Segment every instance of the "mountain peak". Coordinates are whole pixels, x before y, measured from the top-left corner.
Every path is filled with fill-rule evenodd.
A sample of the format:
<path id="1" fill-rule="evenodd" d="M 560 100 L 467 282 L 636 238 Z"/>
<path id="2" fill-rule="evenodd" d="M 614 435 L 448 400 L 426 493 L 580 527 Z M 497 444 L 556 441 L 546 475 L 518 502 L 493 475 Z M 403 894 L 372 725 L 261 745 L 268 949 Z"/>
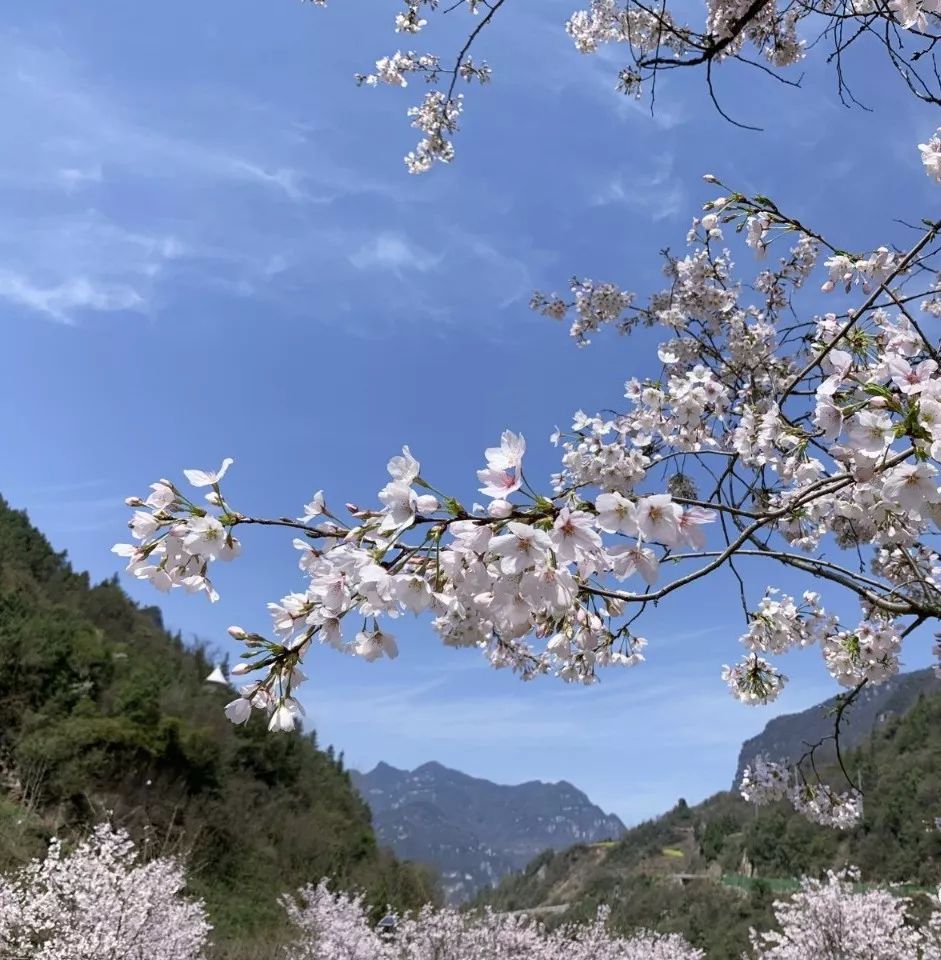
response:
<path id="1" fill-rule="evenodd" d="M 383 761 L 379 761 L 368 775 L 369 776 L 377 774 L 388 774 L 392 773 L 397 774 L 405 774 L 407 771 L 397 768 Z"/>
<path id="2" fill-rule="evenodd" d="M 430 774 L 451 773 L 456 773 L 459 771 L 454 771 L 437 761 L 428 761 L 413 770 L 412 774 L 426 773 Z"/>

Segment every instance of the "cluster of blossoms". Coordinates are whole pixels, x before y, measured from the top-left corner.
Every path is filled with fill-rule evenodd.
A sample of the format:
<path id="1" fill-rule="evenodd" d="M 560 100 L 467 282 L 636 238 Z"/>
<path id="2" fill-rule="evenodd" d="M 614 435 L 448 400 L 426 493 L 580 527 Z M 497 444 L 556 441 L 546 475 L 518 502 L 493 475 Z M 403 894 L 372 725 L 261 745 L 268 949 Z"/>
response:
<path id="1" fill-rule="evenodd" d="M 612 0 L 592 0 L 589 9 L 576 11 L 566 23 L 566 29 L 580 53 L 593 53 L 606 43 L 622 44 L 630 50 L 633 66 L 622 70 L 619 77 L 619 89 L 626 93 L 640 96 L 644 77 L 659 65 L 660 57 L 671 57 L 677 62 L 706 50 L 717 61 L 739 54 L 747 41 L 755 46 L 770 63 L 777 67 L 789 66 L 802 58 L 805 46 L 798 38 L 799 9 L 789 3 L 782 12 L 773 1 L 757 5 L 740 0 L 708 0 L 705 33 L 698 33 L 690 26 L 677 21 L 666 8 L 653 10 L 643 4 L 622 4 Z"/>
<path id="2" fill-rule="evenodd" d="M 210 929 L 202 903 L 184 898 L 185 876 L 181 863 L 163 858 L 140 863 L 133 844 L 125 833 L 102 824 L 69 854 L 58 839 L 52 842 L 45 860 L 31 863 L 11 878 L 0 878 L 0 956 L 41 960 L 194 960 L 203 957 Z"/>
<path id="3" fill-rule="evenodd" d="M 909 911 L 909 901 L 884 890 L 857 891 L 853 888 L 859 877 L 858 872 L 851 869 L 839 873 L 829 872 L 825 880 L 804 879 L 800 891 L 789 899 L 773 904 L 779 930 L 760 933 L 753 931 L 751 937 L 755 960 L 901 960 L 936 960 L 941 954 L 937 912 L 925 926 L 918 927 Z"/>
<path id="4" fill-rule="evenodd" d="M 410 173 L 425 173 L 436 162 L 450 162 L 454 155 L 453 143 L 449 138 L 458 128 L 458 119 L 462 110 L 462 94 L 452 98 L 440 91 L 429 91 L 420 105 L 409 108 L 408 115 L 412 120 L 412 126 L 425 134 L 413 150 L 406 155 L 405 162 Z"/>
<path id="5" fill-rule="evenodd" d="M 413 151 L 406 155 L 405 162 L 410 173 L 422 173 L 430 169 L 435 162 L 450 162 L 455 154 L 451 138 L 456 131 L 463 106 L 463 94 L 454 95 L 452 82 L 447 93 L 437 89 L 426 92 L 420 104 L 409 108 L 407 112 L 413 126 L 424 135 Z M 436 84 L 444 73 L 468 82 L 488 83 L 491 69 L 485 63 L 476 63 L 468 56 L 463 56 L 455 70 L 445 70 L 437 56 L 409 51 L 396 51 L 393 55 L 379 59 L 376 63 L 375 73 L 357 75 L 356 80 L 360 85 L 406 87 L 408 74 L 418 74 L 428 83 Z M 417 6 L 410 6 L 408 14 L 398 14 L 396 29 L 414 33 L 426 22 L 418 18 Z"/>
<path id="6" fill-rule="evenodd" d="M 795 648 L 819 645 L 828 671 L 842 686 L 853 688 L 864 682 L 879 684 L 898 672 L 901 637 L 898 623 L 888 619 L 872 618 L 861 621 L 853 631 L 840 629 L 838 619 L 819 606 L 819 594 L 806 590 L 800 607 L 788 594 L 777 598 L 778 590 L 771 589 L 750 617 L 748 630 L 740 639 L 749 652 L 741 663 L 733 667 L 724 666 L 723 677 L 733 695 L 745 703 L 764 704 L 775 699 L 788 679 L 759 653 L 781 654 Z"/>
<path id="7" fill-rule="evenodd" d="M 825 637 L 822 646 L 824 658 L 828 670 L 843 686 L 854 687 L 864 680 L 874 683 L 879 683 L 896 674 L 899 668 L 898 653 L 901 646 L 901 640 L 897 624 L 890 621 L 863 621 L 852 631 L 840 631 Z"/>
<path id="8" fill-rule="evenodd" d="M 315 641 L 369 660 L 397 655 L 395 637 L 378 622 L 430 611 L 434 628 L 448 646 L 481 646 L 496 667 L 509 666 L 527 676 L 553 671 L 567 680 L 593 681 L 597 667 L 610 664 L 632 665 L 641 661 L 644 641 L 616 620 L 623 614 L 625 598 L 611 594 L 610 583 L 638 576 L 648 585 L 658 580 L 658 554 L 678 547 L 702 545 L 701 526 L 714 520 L 713 513 L 698 507 L 682 508 L 669 493 L 630 498 L 612 490 L 588 502 L 571 491 L 558 502 L 526 493 L 514 504 L 523 487 L 524 438 L 506 431 L 499 446 L 485 450 L 486 465 L 477 474 L 489 503 L 467 512 L 456 499 L 431 494 L 408 447 L 388 464 L 390 480 L 378 493 L 381 510 L 349 509 L 357 523 L 348 526 L 330 512 L 320 491 L 296 521 L 277 521 L 306 533 L 294 542 L 308 587 L 269 605 L 276 642 L 234 626 L 229 633 L 247 645 L 245 660 L 232 670 L 236 676 L 267 669 L 268 677 L 246 685 L 226 711 L 237 723 L 248 719 L 252 706 L 269 712 L 271 729 L 292 729 L 301 709 L 293 693 L 304 678 L 298 664 Z M 114 550 L 130 559 L 129 570 L 136 575 L 146 563 L 149 578 L 186 586 L 174 552 L 164 547 L 168 538 L 186 544 L 193 526 L 201 533 L 210 525 L 231 541 L 234 526 L 254 522 L 233 510 L 219 488 L 220 477 L 213 473 L 211 500 L 220 512 L 213 516 L 176 491 L 170 505 L 163 498 L 150 515 L 138 510 L 131 522 L 134 534 L 153 529 L 138 546 L 118 545 Z M 352 636 L 344 631 L 344 618 L 353 612 L 365 625 Z M 314 547 L 316 540 L 328 540 L 328 549 Z M 539 650 L 527 638 L 531 636 L 543 641 Z M 420 534 L 406 543 L 403 538 L 415 530 Z"/>
<path id="9" fill-rule="evenodd" d="M 845 687 L 880 683 L 897 672 L 903 639 L 918 623 L 941 616 L 941 559 L 928 538 L 941 520 L 937 462 L 941 461 L 941 358 L 913 313 L 915 303 L 938 288 L 925 266 L 925 252 L 941 233 L 941 222 L 931 224 L 910 251 L 850 255 L 786 216 L 768 199 L 730 192 L 709 201 L 689 232 L 686 257 L 667 257 L 668 288 L 644 304 L 613 285 L 576 280 L 571 301 L 540 293 L 535 307 L 558 320 L 573 314 L 572 333 L 580 343 L 606 325 L 627 333 L 639 326 L 664 327 L 659 378 L 626 382 L 627 409 L 619 413 L 574 415 L 570 432 L 555 431 L 562 465 L 545 494 L 536 491 L 523 474 L 524 438 L 506 430 L 476 475 L 485 503 L 465 507 L 460 499 L 433 488 L 408 448 L 388 462 L 389 479 L 372 508 L 348 504 L 343 518 L 329 509 L 320 491 L 298 519 L 254 519 L 233 509 L 220 488 L 230 459 L 217 472 L 185 471 L 194 488 L 211 488 L 200 504 L 163 479 L 146 499 L 131 498 L 133 543 L 116 546 L 132 574 L 166 590 L 177 585 L 216 598 L 208 566 L 239 553 L 236 526 L 262 524 L 293 528 L 304 585 L 269 606 L 274 639 L 233 626 L 231 634 L 246 645 L 236 676 L 259 672 L 226 711 L 238 723 L 262 709 L 274 730 L 292 730 L 302 711 L 294 693 L 304 678 L 300 663 L 314 644 L 325 644 L 370 661 L 397 656 L 397 642 L 390 625 L 405 614 L 427 614 L 445 645 L 480 648 L 495 667 L 510 667 L 526 678 L 552 673 L 568 681 L 593 682 L 602 666 L 639 664 L 646 641 L 632 629 L 637 616 L 669 594 L 726 566 L 775 564 L 846 589 L 859 600 L 861 620 L 851 631 L 822 609 L 816 592 L 805 592 L 800 602 L 771 590 L 746 618 L 745 657 L 722 673 L 734 696 L 751 705 L 773 701 L 787 680 L 771 659 L 798 647 L 818 646 L 829 671 Z M 819 267 L 828 296 L 855 298 L 830 312 L 801 319 L 795 299 Z M 763 264 L 750 283 L 737 278 L 725 233 L 738 232 Z M 801 808 L 818 820 L 834 819 L 850 802 L 824 794 L 805 799 Z M 849 566 L 830 558 L 839 549 L 853 552 Z M 783 247 L 776 263 L 769 263 L 769 250 Z"/>
<path id="10" fill-rule="evenodd" d="M 407 112 L 413 126 L 424 135 L 415 148 L 405 156 L 406 168 L 413 174 L 427 172 L 436 162 L 447 163 L 453 159 L 454 149 L 451 138 L 456 131 L 463 106 L 463 96 L 454 92 L 458 81 L 488 84 L 492 72 L 486 62 L 474 60 L 468 51 L 469 43 L 451 66 L 445 66 L 438 55 L 399 50 L 376 61 L 374 72 L 355 74 L 357 84 L 373 87 L 381 86 L 407 87 L 409 74 L 419 75 L 427 84 L 436 85 L 445 79 L 447 90 L 435 89 L 425 94 L 420 104 L 410 107 Z M 394 17 L 394 32 L 412 36 L 421 32 L 428 22 L 422 14 L 437 7 L 437 0 L 404 0 L 404 7 Z M 476 16 L 483 5 L 489 10 L 475 31 L 488 22 L 495 11 L 493 6 L 480 0 L 460 0 L 451 7 L 466 6 L 471 14 Z M 313 0 L 318 6 L 325 6 L 325 0 Z M 505 0 L 498 0 L 494 7 L 500 7 Z"/>
<path id="11" fill-rule="evenodd" d="M 112 551 L 128 560 L 127 570 L 139 579 L 148 581 L 162 593 L 179 586 L 192 593 L 204 592 L 213 603 L 219 596 L 207 574 L 209 563 L 214 560 L 231 560 L 241 553 L 241 544 L 212 512 L 211 507 L 221 508 L 224 520 L 228 514 L 220 492 L 219 484 L 233 461 L 227 458 L 217 471 L 187 470 L 183 472 L 193 488 L 212 488 L 205 496 L 206 507 L 193 502 L 170 481 L 163 479 L 151 485 L 151 492 L 147 498 L 129 497 L 125 503 L 136 510 L 128 526 L 137 544 L 117 544 Z"/>
<path id="12" fill-rule="evenodd" d="M 301 890 L 297 897 L 285 897 L 283 902 L 298 935 L 286 952 L 286 960 L 467 960 L 514 958 L 521 960 L 703 960 L 704 955 L 676 934 L 666 935 L 641 932 L 629 939 L 616 938 L 606 931 L 607 912 L 602 909 L 593 923 L 577 927 L 563 927 L 550 933 L 527 917 L 494 913 L 472 914 L 450 909 L 436 910 L 428 906 L 417 914 L 397 920 L 393 935 L 381 935 L 368 924 L 367 908 L 361 897 L 331 892 L 326 883 Z"/>
<path id="13" fill-rule="evenodd" d="M 743 703 L 751 705 L 765 705 L 775 700 L 789 679 L 766 659 L 755 654 L 751 654 L 735 665 L 723 665 L 721 678 L 727 685 L 732 695 Z"/>
<path id="14" fill-rule="evenodd" d="M 704 32 L 678 20 L 667 7 L 651 8 L 645 4 L 612 0 L 591 0 L 589 8 L 574 12 L 565 26 L 579 52 L 593 54 L 604 44 L 620 44 L 628 49 L 632 64 L 619 73 L 619 90 L 639 96 L 643 81 L 656 73 L 657 69 L 722 61 L 740 56 L 747 42 L 773 67 L 789 67 L 804 58 L 806 43 L 797 34 L 802 21 L 815 15 L 822 20 L 856 21 L 861 30 L 880 17 L 891 27 L 900 26 L 934 38 L 938 28 L 941 5 L 935 0 L 846 0 L 838 4 L 778 4 L 772 0 L 758 4 L 747 0 L 707 0 Z"/>
<path id="15" fill-rule="evenodd" d="M 661 69 L 717 63 L 732 59 L 753 63 L 745 54 L 746 45 L 754 48 L 773 69 L 789 67 L 803 60 L 809 45 L 798 33 L 808 33 L 816 22 L 820 38 L 832 35 L 835 50 L 830 59 L 838 59 L 864 33 L 880 39 L 911 90 L 930 102 L 938 102 L 929 91 L 930 80 L 918 75 L 916 61 L 941 38 L 941 0 L 847 0 L 803 3 L 739 0 L 706 0 L 705 23 L 698 28 L 677 18 L 665 5 L 654 8 L 637 0 L 591 0 L 587 8 L 573 12 L 564 26 L 579 53 L 593 54 L 609 43 L 626 48 L 630 62 L 618 72 L 617 90 L 637 98 Z M 441 12 L 463 7 L 476 19 L 468 38 L 451 65 L 445 66 L 438 55 L 398 51 L 377 61 L 374 73 L 356 75 L 358 83 L 406 87 L 408 73 L 418 73 L 434 85 L 444 78 L 448 89 L 426 93 L 422 104 L 408 109 L 414 125 L 425 134 L 418 146 L 404 157 L 409 172 L 424 173 L 438 162 L 449 163 L 455 152 L 450 137 L 456 130 L 463 103 L 453 94 L 457 80 L 488 82 L 492 74 L 486 62 L 474 63 L 469 50 L 506 0 L 455 0 Z M 440 10 L 437 0 L 404 0 L 393 19 L 394 32 L 411 37 L 424 32 L 431 14 Z M 898 27 L 925 41 L 925 48 L 910 56 Z M 937 170 L 937 161 L 928 158 L 939 149 L 929 144 L 925 160 Z M 842 32 L 847 24 L 854 24 L 849 41 Z M 317 6 L 326 6 L 326 0 L 311 0 Z M 750 226 L 760 232 L 760 221 Z M 840 73 L 840 90 L 846 84 Z"/>
<path id="16" fill-rule="evenodd" d="M 641 5 L 622 5 L 613 0 L 592 0 L 589 8 L 574 12 L 566 23 L 566 29 L 578 51 L 585 54 L 593 54 L 602 46 L 609 43 L 627 44 L 632 51 L 635 61 L 654 56 L 664 49 L 678 59 L 689 51 L 689 31 L 675 23 L 671 14 L 663 7 L 655 12 Z M 634 67 L 626 67 L 619 72 L 618 89 L 629 96 L 639 97 L 642 91 L 643 73 Z"/>
<path id="17" fill-rule="evenodd" d="M 818 642 L 825 642 L 835 628 L 835 618 L 829 617 L 819 605 L 819 595 L 806 590 L 801 606 L 797 604 L 791 596 L 784 595 L 777 599 L 778 590 L 770 589 L 759 605 L 756 611 L 750 614 L 748 630 L 739 640 L 750 651 L 739 665 L 724 667 L 722 676 L 733 696 L 747 704 L 767 704 L 776 698 L 787 682 L 787 678 L 759 653 L 781 654 L 796 647 L 805 647 Z"/>
<path id="18" fill-rule="evenodd" d="M 889 0 L 888 6 L 892 20 L 900 25 L 905 29 L 925 33 L 929 33 L 935 29 L 938 17 L 941 12 L 941 7 L 936 0 Z M 877 7 L 873 0 L 860 0 L 853 4 L 854 9 L 858 7 L 864 8 L 859 12 L 869 16 Z"/>
<path id="19" fill-rule="evenodd" d="M 801 774 L 797 765 L 789 768 L 759 755 L 745 768 L 739 791 L 745 800 L 760 806 L 787 799 L 796 811 L 815 823 L 837 829 L 851 829 L 861 821 L 863 812 L 862 796 L 855 788 L 839 793 L 824 783 L 810 783 Z"/>
<path id="20" fill-rule="evenodd" d="M 748 630 L 739 640 L 750 650 L 779 654 L 796 647 L 805 647 L 815 644 L 828 635 L 833 629 L 834 619 L 828 616 L 819 603 L 819 594 L 809 591 L 804 592 L 801 605 L 788 595 L 779 595 L 779 591 L 770 589 L 750 618 Z"/>
<path id="21" fill-rule="evenodd" d="M 382 935 L 370 927 L 362 898 L 331 892 L 324 882 L 283 900 L 299 936 L 287 949 L 287 960 L 468 960 L 514 958 L 521 960 L 705 960 L 705 955 L 678 936 L 639 932 L 629 939 L 614 938 L 605 928 L 606 912 L 603 908 L 593 923 L 579 927 L 563 927 L 552 932 L 523 916 L 467 913 L 429 908 L 398 921 L 391 935 Z M 804 879 L 795 896 L 774 903 L 777 929 L 766 932 L 751 931 L 753 960 L 935 960 L 941 957 L 941 915 L 934 913 L 925 925 L 917 925 L 908 901 L 884 890 L 857 891 L 858 872 L 851 869 L 838 873 L 829 872 L 823 881 Z"/>
<path id="22" fill-rule="evenodd" d="M 919 150 L 922 155 L 922 162 L 928 175 L 937 182 L 941 183 L 941 128 L 924 144 L 919 144 Z"/>
<path id="23" fill-rule="evenodd" d="M 708 6 L 707 33 L 714 43 L 725 44 L 717 55 L 721 59 L 733 56 L 741 51 L 747 41 L 760 51 L 767 61 L 777 67 L 786 67 L 799 61 L 804 56 L 804 43 L 798 38 L 797 29 L 800 15 L 798 6 L 788 4 L 784 11 L 779 10 L 775 2 L 766 2 L 749 18 L 749 3 L 741 0 L 709 0 Z"/>

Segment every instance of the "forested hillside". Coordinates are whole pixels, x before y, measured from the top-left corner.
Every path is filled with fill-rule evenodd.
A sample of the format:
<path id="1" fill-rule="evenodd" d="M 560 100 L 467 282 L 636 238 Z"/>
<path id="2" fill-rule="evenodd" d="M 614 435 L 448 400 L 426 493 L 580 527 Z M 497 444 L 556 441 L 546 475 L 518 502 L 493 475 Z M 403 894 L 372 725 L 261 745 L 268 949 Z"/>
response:
<path id="1" fill-rule="evenodd" d="M 329 875 L 339 884 L 364 888 L 372 903 L 414 906 L 431 897 L 434 886 L 425 870 L 400 863 L 377 847 L 367 807 L 353 788 L 340 758 L 318 748 L 315 736 L 272 736 L 259 721 L 237 729 L 225 720 L 221 709 L 232 693 L 204 680 L 213 667 L 202 650 L 189 648 L 164 629 L 157 608 L 139 609 L 112 580 L 92 586 L 86 574 L 76 573 L 22 514 L 0 499 L 0 870 L 6 870 L 41 852 L 52 833 L 76 835 L 109 815 L 152 851 L 178 853 L 188 858 L 192 892 L 206 899 L 221 947 L 238 941 L 239 956 L 250 956 L 252 941 L 274 939 L 284 916 L 275 901 L 280 892 Z"/>
<path id="2" fill-rule="evenodd" d="M 796 878 L 851 864 L 860 867 L 864 884 L 905 883 L 907 893 L 934 892 L 941 880 L 941 836 L 934 819 L 941 816 L 941 694 L 922 695 L 905 716 L 889 718 L 881 729 L 848 756 L 848 768 L 862 779 L 865 792 L 864 818 L 857 829 L 845 833 L 812 824 L 785 802 L 761 810 L 746 804 L 736 793 L 723 792 L 694 807 L 681 800 L 668 814 L 628 830 L 620 843 L 575 846 L 559 854 L 546 853 L 481 898 L 505 911 L 566 904 L 569 909 L 551 913 L 552 918 L 583 919 L 593 914 L 599 902 L 611 904 L 614 928 L 625 931 L 641 925 L 684 934 L 696 945 L 708 949 L 711 958 L 738 958 L 747 943 L 748 926 L 763 927 L 771 922 L 770 905 L 776 895 L 796 888 Z M 835 784 L 839 782 L 837 771 L 820 771 Z"/>

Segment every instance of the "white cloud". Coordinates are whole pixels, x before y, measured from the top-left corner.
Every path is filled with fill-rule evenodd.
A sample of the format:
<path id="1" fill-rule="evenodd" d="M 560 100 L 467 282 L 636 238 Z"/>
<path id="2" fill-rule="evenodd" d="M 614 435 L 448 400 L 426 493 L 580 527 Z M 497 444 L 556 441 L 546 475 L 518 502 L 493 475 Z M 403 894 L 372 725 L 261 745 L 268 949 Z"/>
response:
<path id="1" fill-rule="evenodd" d="M 59 322 L 78 322 L 84 315 L 132 310 L 156 317 L 183 284 L 221 295 L 255 300 L 288 316 L 309 318 L 311 300 L 334 296 L 338 283 L 352 291 L 331 312 L 345 311 L 347 334 L 375 337 L 417 321 L 442 332 L 469 303 L 487 304 L 486 317 L 529 296 L 533 285 L 518 243 L 456 229 L 454 212 L 439 208 L 431 181 L 418 182 L 393 166 L 381 179 L 347 153 L 340 164 L 331 161 L 330 126 L 305 127 L 276 107 L 245 99 L 249 87 L 235 81 L 217 89 L 169 87 L 161 93 L 113 88 L 94 68 L 48 40 L 41 46 L 18 34 L 0 32 L 0 82 L 9 93 L 0 104 L 0 200 L 6 208 L 0 227 L 0 299 Z M 498 334 L 503 328 L 497 316 L 476 326 L 479 335 Z M 421 236 L 403 227 L 406 206 L 410 217 L 421 211 Z M 370 272 L 370 284 L 358 283 L 358 274 Z"/>
<path id="2" fill-rule="evenodd" d="M 277 188 L 289 199 L 295 201 L 312 200 L 311 196 L 301 187 L 304 177 L 299 171 L 289 168 L 279 168 L 270 171 L 257 164 L 235 158 L 227 158 L 223 164 L 236 178 L 243 178 L 247 181 Z"/>
<path id="3" fill-rule="evenodd" d="M 678 179 L 673 174 L 673 160 L 670 156 L 658 159 L 656 169 L 645 173 L 638 170 L 618 173 L 591 196 L 592 206 L 604 206 L 620 204 L 646 214 L 655 222 L 675 217 L 683 211 L 687 204 L 686 194 Z"/>
<path id="4" fill-rule="evenodd" d="M 148 234 L 123 228 L 92 208 L 78 214 L 53 217 L 7 217 L 0 224 L 0 299 L 27 309 L 57 322 L 74 323 L 83 312 L 113 313 L 123 311 L 147 312 L 156 282 L 167 267 L 188 254 L 187 244 L 171 234 Z"/>
<path id="5" fill-rule="evenodd" d="M 18 34 L 0 33 L 0 81 L 7 93 L 0 105 L 0 197 L 7 211 L 0 227 L 0 299 L 59 322 L 75 322 L 82 313 L 152 310 L 158 285 L 170 263 L 200 259 L 201 280 L 211 283 L 211 275 L 237 273 L 249 286 L 257 271 L 262 275 L 289 240 L 265 230 L 278 214 L 272 196 L 297 206 L 324 201 L 355 185 L 346 173 L 332 185 L 329 163 L 318 163 L 313 176 L 285 161 L 291 150 L 308 155 L 308 144 L 297 144 L 297 130 L 272 110 L 268 128 L 259 128 L 259 110 L 253 106 L 253 136 L 246 143 L 235 103 L 218 112 L 220 129 L 207 129 L 195 140 L 168 130 L 175 117 L 150 104 L 122 101 L 88 77 L 85 67 L 53 44 L 33 45 Z M 197 213 L 199 203 L 226 213 L 248 209 L 260 235 L 226 233 L 218 216 L 206 218 Z M 319 198 L 308 194 L 308 180 L 320 190 Z M 92 195 L 98 208 L 85 206 Z"/>
<path id="6" fill-rule="evenodd" d="M 67 190 L 72 190 L 89 183 L 101 183 L 103 179 L 102 165 L 96 163 L 84 168 L 70 167 L 63 168 L 57 171 L 56 178 Z"/>
<path id="7" fill-rule="evenodd" d="M 434 255 L 415 244 L 402 234 L 387 232 L 378 235 L 367 242 L 349 256 L 350 263 L 358 269 L 386 269 L 398 274 L 405 272 L 416 271 L 422 273 L 432 270 L 440 264 L 443 258 L 441 255 Z"/>
<path id="8" fill-rule="evenodd" d="M 520 259 L 502 252 L 483 238 L 465 235 L 464 242 L 470 253 L 479 259 L 490 278 L 490 283 L 500 296 L 498 307 L 503 309 L 524 298 L 528 299 L 532 294 L 535 285 L 528 268 Z"/>
<path id="9" fill-rule="evenodd" d="M 268 145 L 278 140 L 278 131 L 259 131 L 248 154 L 239 146 L 214 141 L 210 131 L 203 140 L 176 135 L 166 129 L 163 116 L 152 117 L 139 104 L 136 111 L 89 79 L 83 66 L 57 47 L 32 45 L 20 37 L 0 34 L 0 78 L 7 93 L 0 108 L 0 140 L 7 147 L 0 162 L 0 177 L 9 182 L 59 184 L 68 187 L 131 174 L 136 178 L 198 177 L 205 180 L 250 183 L 277 191 L 292 200 L 304 200 L 301 171 L 273 161 Z M 240 139 L 237 122 L 232 124 L 230 139 Z"/>
<path id="10" fill-rule="evenodd" d="M 86 310 L 109 312 L 141 309 L 145 302 L 143 296 L 136 290 L 129 286 L 121 284 L 106 284 L 83 277 L 75 277 L 51 286 L 39 286 L 26 277 L 15 273 L 3 272 L 0 276 L 0 297 L 15 304 L 27 307 L 60 322 L 71 323 L 76 312 Z"/>

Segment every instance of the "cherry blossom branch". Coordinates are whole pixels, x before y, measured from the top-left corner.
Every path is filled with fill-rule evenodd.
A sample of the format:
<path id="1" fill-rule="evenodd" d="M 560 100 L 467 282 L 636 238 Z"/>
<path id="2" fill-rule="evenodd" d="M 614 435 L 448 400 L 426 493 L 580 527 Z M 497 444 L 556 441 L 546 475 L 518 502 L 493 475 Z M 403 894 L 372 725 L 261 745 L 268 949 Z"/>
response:
<path id="1" fill-rule="evenodd" d="M 857 311 L 851 316 L 833 339 L 797 374 L 792 379 L 784 389 L 780 403 L 787 399 L 793 389 L 813 371 L 847 334 L 862 315 L 874 305 L 889 283 L 903 273 L 919 254 L 941 231 L 941 220 L 930 223 L 928 229 L 921 239 L 902 257 L 889 275 L 867 298 Z"/>
<path id="2" fill-rule="evenodd" d="M 453 70 L 452 78 L 447 91 L 447 100 L 452 101 L 454 88 L 460 73 L 461 68 L 464 63 L 471 48 L 477 38 L 484 28 L 490 23 L 497 12 L 506 0 L 494 0 L 488 6 L 488 11 L 470 34 L 466 42 L 458 53 Z"/>

